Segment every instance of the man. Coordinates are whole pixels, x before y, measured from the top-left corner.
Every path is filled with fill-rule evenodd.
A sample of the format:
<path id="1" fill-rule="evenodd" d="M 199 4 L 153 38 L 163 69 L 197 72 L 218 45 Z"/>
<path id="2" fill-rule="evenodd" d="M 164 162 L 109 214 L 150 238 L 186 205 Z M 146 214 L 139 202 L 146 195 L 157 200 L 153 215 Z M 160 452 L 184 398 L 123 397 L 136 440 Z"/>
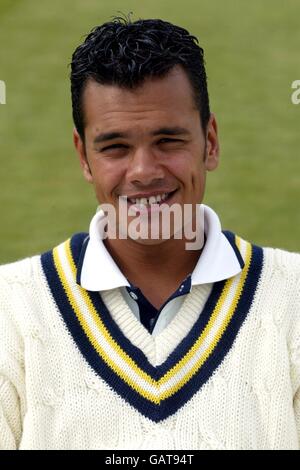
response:
<path id="1" fill-rule="evenodd" d="M 210 111 L 202 49 L 186 30 L 161 20 L 141 20 L 134 22 L 116 18 L 92 31 L 73 54 L 71 79 L 75 145 L 86 180 L 93 184 L 100 209 L 92 219 L 89 233 L 76 234 L 50 252 L 1 267 L 0 348 L 0 448 L 9 449 L 298 449 L 300 437 L 300 337 L 299 296 L 300 258 L 298 254 L 253 245 L 230 232 L 222 232 L 217 213 L 202 204 L 207 171 L 217 169 L 219 148 L 216 118 Z M 170 219 L 168 238 L 163 234 L 163 207 L 185 214 L 191 209 L 188 219 Z M 188 250 L 187 244 L 192 238 L 183 230 L 188 224 L 195 238 L 202 233 L 204 241 Z M 145 231 L 130 230 L 137 219 Z M 156 221 L 156 236 L 148 237 Z"/>

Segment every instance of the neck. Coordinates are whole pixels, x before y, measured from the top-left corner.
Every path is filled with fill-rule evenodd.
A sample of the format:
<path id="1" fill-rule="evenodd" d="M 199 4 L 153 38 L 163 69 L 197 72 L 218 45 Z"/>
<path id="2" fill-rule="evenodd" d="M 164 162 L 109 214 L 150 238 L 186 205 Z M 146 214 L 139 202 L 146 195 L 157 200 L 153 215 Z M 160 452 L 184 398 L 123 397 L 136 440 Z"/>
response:
<path id="1" fill-rule="evenodd" d="M 129 239 L 106 239 L 105 242 L 106 247 L 117 264 L 125 276 L 134 284 L 138 282 L 142 279 L 144 280 L 148 278 L 171 283 L 179 283 L 192 272 L 201 254 L 201 250 L 186 250 L 185 245 L 186 239 L 170 239 L 156 245 L 146 245 Z"/>

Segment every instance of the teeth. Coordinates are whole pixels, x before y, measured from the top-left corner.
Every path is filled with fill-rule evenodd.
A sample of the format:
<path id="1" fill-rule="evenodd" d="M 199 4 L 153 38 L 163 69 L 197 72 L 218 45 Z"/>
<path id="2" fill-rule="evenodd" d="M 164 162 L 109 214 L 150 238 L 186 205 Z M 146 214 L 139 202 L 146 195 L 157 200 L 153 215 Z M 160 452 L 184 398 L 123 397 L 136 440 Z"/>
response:
<path id="1" fill-rule="evenodd" d="M 138 204 L 149 205 L 153 204 L 158 203 L 166 199 L 169 193 L 163 193 L 163 194 L 155 196 L 151 196 L 148 198 L 133 198 L 129 200 L 135 204 Z"/>

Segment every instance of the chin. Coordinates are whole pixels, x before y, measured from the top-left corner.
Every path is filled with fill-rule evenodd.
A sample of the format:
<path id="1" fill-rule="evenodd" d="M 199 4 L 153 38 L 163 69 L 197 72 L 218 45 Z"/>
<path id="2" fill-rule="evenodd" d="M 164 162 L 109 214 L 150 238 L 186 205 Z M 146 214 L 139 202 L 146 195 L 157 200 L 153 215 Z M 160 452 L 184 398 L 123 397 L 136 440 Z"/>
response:
<path id="1" fill-rule="evenodd" d="M 165 239 L 159 238 L 161 239 L 145 239 L 141 238 L 137 239 L 133 239 L 129 237 L 131 240 L 141 245 L 148 246 L 155 246 L 160 245 L 168 240 L 169 239 Z"/>

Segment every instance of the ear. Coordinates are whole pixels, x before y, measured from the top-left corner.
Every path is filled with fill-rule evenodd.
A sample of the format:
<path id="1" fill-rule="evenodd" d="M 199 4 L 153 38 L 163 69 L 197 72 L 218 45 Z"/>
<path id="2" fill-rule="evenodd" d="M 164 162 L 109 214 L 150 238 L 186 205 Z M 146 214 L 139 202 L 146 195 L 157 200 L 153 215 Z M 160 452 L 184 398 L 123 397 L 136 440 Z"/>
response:
<path id="1" fill-rule="evenodd" d="M 73 131 L 73 140 L 75 148 L 79 157 L 80 163 L 84 177 L 89 183 L 93 183 L 93 179 L 90 168 L 87 158 L 85 147 L 85 146 L 76 128 L 74 128 Z"/>
<path id="2" fill-rule="evenodd" d="M 205 166 L 208 171 L 212 171 L 218 167 L 219 161 L 220 150 L 219 145 L 217 124 L 215 116 L 213 113 L 211 113 L 207 127 L 206 134 L 206 155 Z"/>

